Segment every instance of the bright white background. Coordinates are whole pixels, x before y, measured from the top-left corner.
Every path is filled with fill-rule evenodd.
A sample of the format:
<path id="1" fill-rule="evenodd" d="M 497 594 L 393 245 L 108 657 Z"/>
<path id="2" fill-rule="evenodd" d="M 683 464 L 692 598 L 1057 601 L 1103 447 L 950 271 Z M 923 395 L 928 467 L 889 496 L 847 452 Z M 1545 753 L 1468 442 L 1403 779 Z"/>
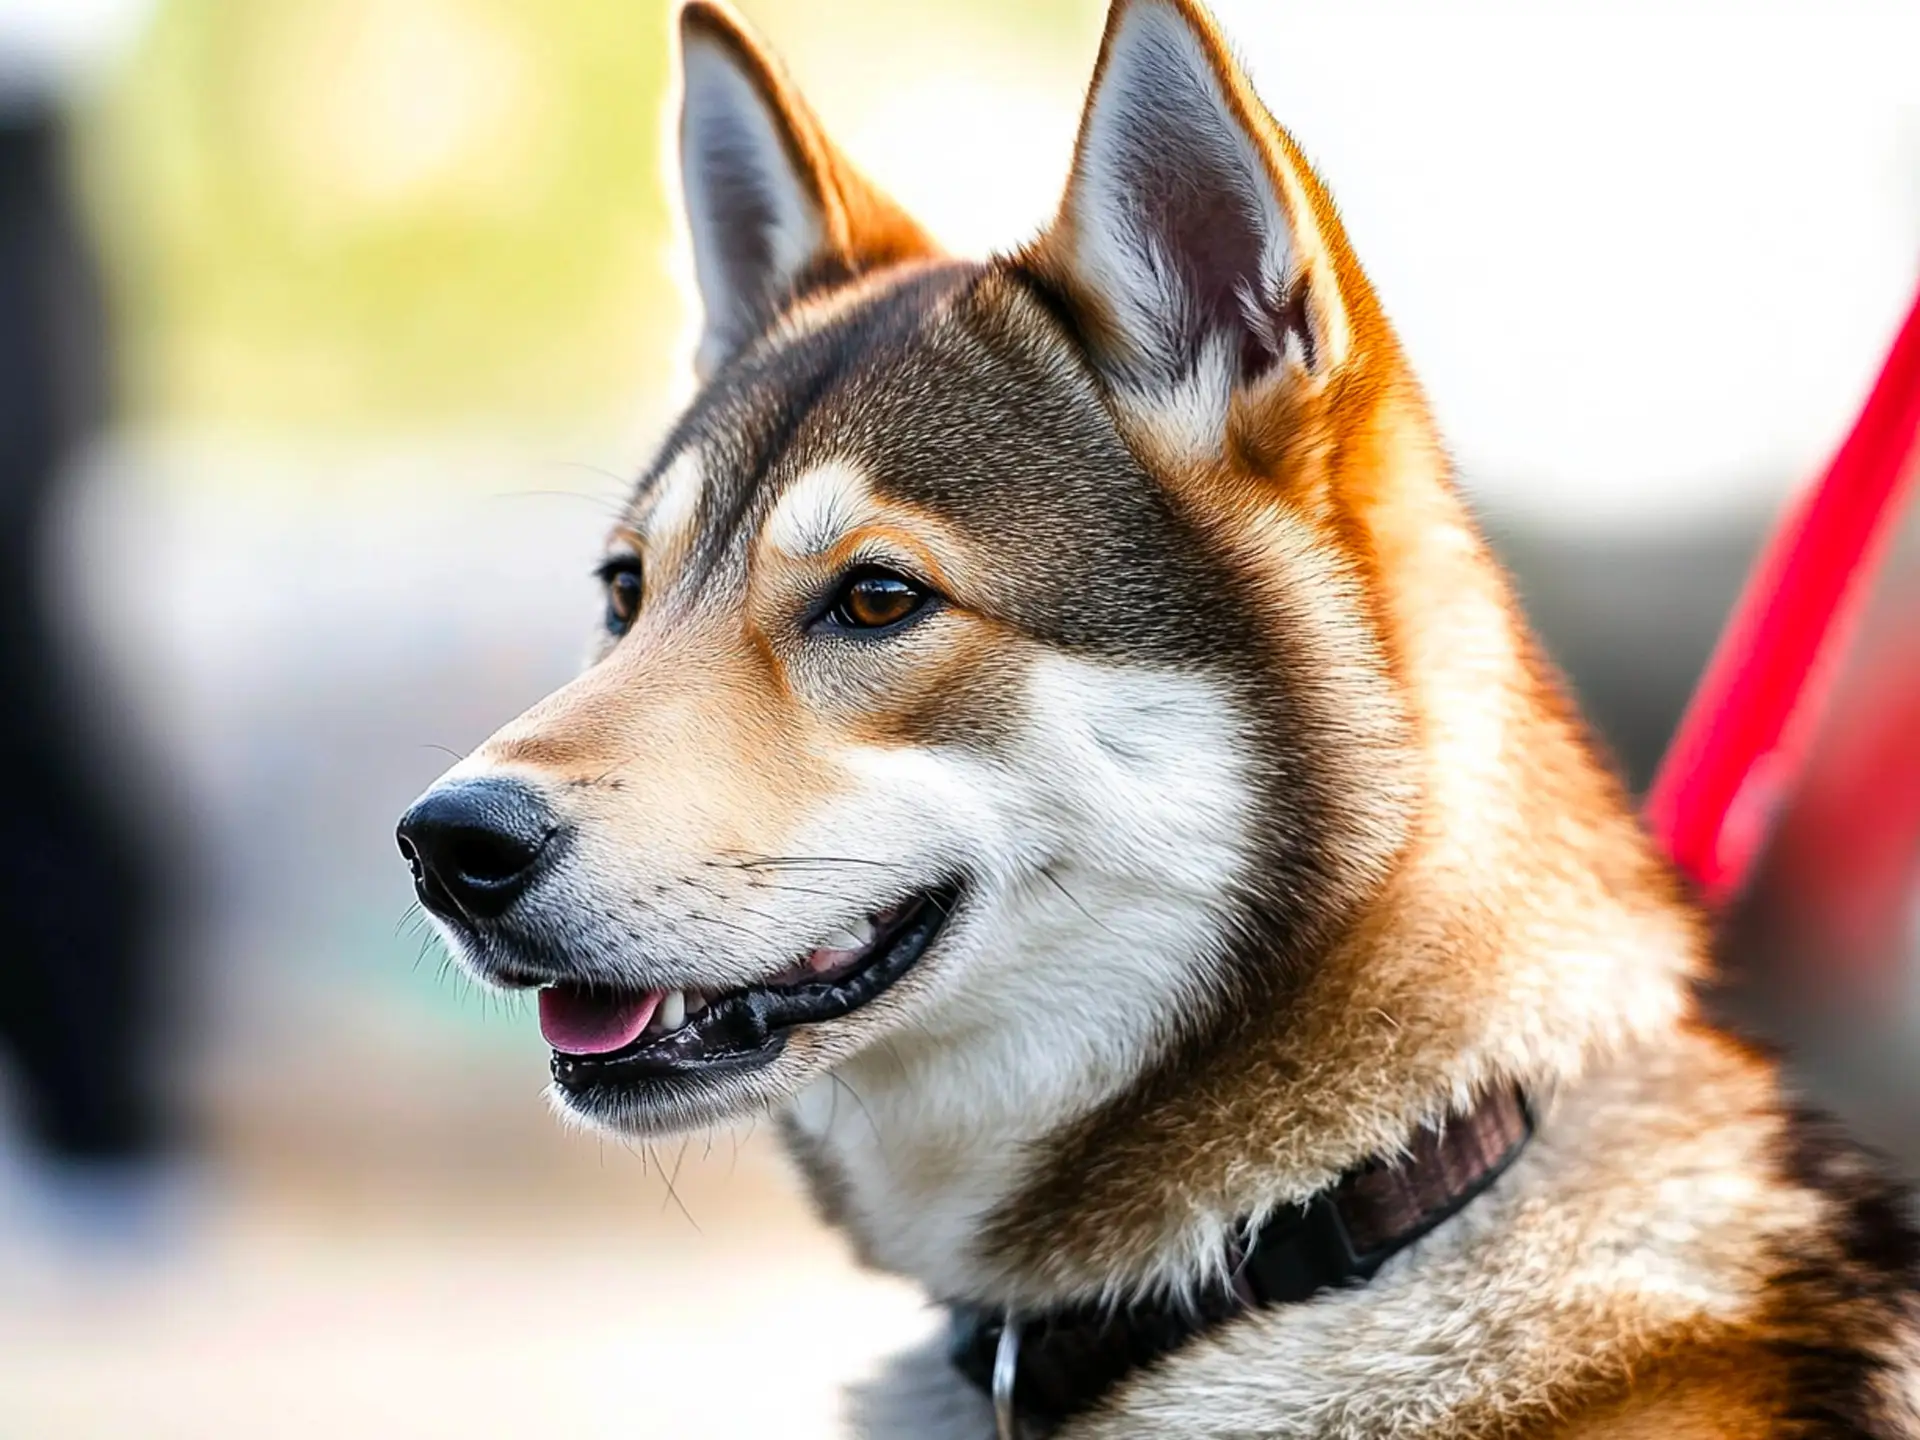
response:
<path id="1" fill-rule="evenodd" d="M 1843 431 L 1920 279 L 1920 3 L 1784 3 L 1423 3 L 1407 0 L 1219 0 L 1216 11 L 1270 107 L 1322 170 L 1476 488 L 1499 505 L 1617 517 L 1649 507 L 1707 507 L 1813 471 Z M 1049 214 L 1062 182 L 1083 78 L 941 37 L 901 39 L 905 71 L 938 45 L 944 63 L 892 86 L 825 84 L 814 93 L 829 121 L 843 120 L 850 148 L 942 235 L 965 250 L 1006 245 Z M 800 37 L 805 77 L 847 61 L 825 23 Z M 1099 17 L 1089 10 L 1087 63 Z"/>

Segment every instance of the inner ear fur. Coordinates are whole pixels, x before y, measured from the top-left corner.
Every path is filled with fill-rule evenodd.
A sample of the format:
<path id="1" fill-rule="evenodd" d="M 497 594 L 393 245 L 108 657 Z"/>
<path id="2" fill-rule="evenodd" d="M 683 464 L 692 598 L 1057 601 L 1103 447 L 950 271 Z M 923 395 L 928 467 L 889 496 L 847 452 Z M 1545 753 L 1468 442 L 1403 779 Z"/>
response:
<path id="1" fill-rule="evenodd" d="M 901 261 L 934 256 L 939 250 L 917 223 L 852 165 L 826 134 L 773 56 L 728 9 L 709 0 L 694 0 L 680 11 L 681 97 L 679 147 L 682 190 L 704 316 L 695 369 L 704 380 L 771 326 L 788 306 L 807 294 Z"/>
<path id="2" fill-rule="evenodd" d="M 1232 397 L 1284 367 L 1312 376 L 1336 373 L 1347 361 L 1373 304 L 1329 199 L 1292 138 L 1273 121 L 1207 13 L 1191 0 L 1116 0 L 1109 17 L 1079 130 L 1071 176 L 1055 220 L 1018 260 L 1065 299 L 1107 380 L 1125 397 L 1153 402 L 1177 395 L 1189 424 L 1224 426 Z"/>

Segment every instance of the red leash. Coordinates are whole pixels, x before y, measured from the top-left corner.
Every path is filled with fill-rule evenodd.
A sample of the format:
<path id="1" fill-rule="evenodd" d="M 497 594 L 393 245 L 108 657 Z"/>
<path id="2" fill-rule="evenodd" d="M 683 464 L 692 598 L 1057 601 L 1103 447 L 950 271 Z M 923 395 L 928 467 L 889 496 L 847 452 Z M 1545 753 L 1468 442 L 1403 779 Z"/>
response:
<path id="1" fill-rule="evenodd" d="M 1825 473 L 1792 508 L 1752 571 L 1650 790 L 1646 813 L 1656 836 L 1712 902 L 1727 899 L 1744 884 L 1779 803 L 1790 793 L 1832 675 L 1892 531 L 1899 498 L 1920 465 L 1920 297 L 1916 299 L 1860 415 Z"/>

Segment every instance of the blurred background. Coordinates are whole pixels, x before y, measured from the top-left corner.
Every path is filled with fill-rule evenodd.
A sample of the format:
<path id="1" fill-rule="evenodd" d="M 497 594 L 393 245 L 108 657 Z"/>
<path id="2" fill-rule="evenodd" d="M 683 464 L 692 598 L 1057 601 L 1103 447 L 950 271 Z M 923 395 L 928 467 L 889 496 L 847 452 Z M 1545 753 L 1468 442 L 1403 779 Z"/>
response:
<path id="1" fill-rule="evenodd" d="M 408 911 L 393 819 L 456 754 L 571 673 L 598 608 L 588 570 L 612 508 L 686 389 L 686 308 L 662 167 L 671 14 L 656 0 L 0 0 L 0 741 L 13 778 L 0 817 L 15 889 L 0 894 L 0 1285 L 0 1436 L 410 1436 L 831 1434 L 835 1387 L 932 1321 L 906 1289 L 860 1274 L 808 1217 L 762 1133 L 644 1153 L 561 1131 L 540 1100 L 546 1054 L 527 1010 L 471 991 Z M 1760 5 L 1216 0 L 1268 101 L 1325 171 L 1535 617 L 1637 785 L 1644 785 L 1766 526 L 1842 436 L 1920 279 L 1920 7 L 1822 0 Z M 1920 516 L 1908 521 L 1754 896 L 1726 928 L 1731 1007 L 1795 1045 L 1806 1085 L 1913 1170 L 1920 1152 Z M 847 149 L 955 249 L 978 252 L 1031 234 L 1054 205 L 1103 14 L 1098 0 L 742 0 Z"/>

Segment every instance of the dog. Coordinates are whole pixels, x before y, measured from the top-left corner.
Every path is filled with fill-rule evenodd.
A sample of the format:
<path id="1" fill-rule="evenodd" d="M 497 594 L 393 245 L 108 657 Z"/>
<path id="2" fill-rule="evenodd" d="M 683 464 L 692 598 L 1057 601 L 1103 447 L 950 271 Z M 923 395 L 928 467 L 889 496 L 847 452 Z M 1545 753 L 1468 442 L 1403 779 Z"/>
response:
<path id="1" fill-rule="evenodd" d="M 1897 1185 L 1825 1119 L 1794 1102 L 1772 1057 L 1703 1018 L 1709 930 L 1542 656 L 1458 492 L 1430 408 L 1321 180 L 1263 105 L 1197 0 L 1115 0 L 1057 216 L 1031 244 L 983 262 L 950 258 L 836 149 L 770 54 L 726 11 L 698 0 L 680 11 L 680 165 L 701 313 L 694 396 L 632 494 L 601 561 L 606 610 L 590 666 L 447 772 L 399 825 L 419 894 L 467 968 L 493 986 L 537 989 L 558 1108 L 590 1125 L 650 1138 L 772 1112 L 821 1212 L 872 1266 L 916 1280 L 952 1322 L 851 1397 L 853 1428 L 870 1437 L 1883 1437 L 1920 1435 L 1920 1247 Z"/>

